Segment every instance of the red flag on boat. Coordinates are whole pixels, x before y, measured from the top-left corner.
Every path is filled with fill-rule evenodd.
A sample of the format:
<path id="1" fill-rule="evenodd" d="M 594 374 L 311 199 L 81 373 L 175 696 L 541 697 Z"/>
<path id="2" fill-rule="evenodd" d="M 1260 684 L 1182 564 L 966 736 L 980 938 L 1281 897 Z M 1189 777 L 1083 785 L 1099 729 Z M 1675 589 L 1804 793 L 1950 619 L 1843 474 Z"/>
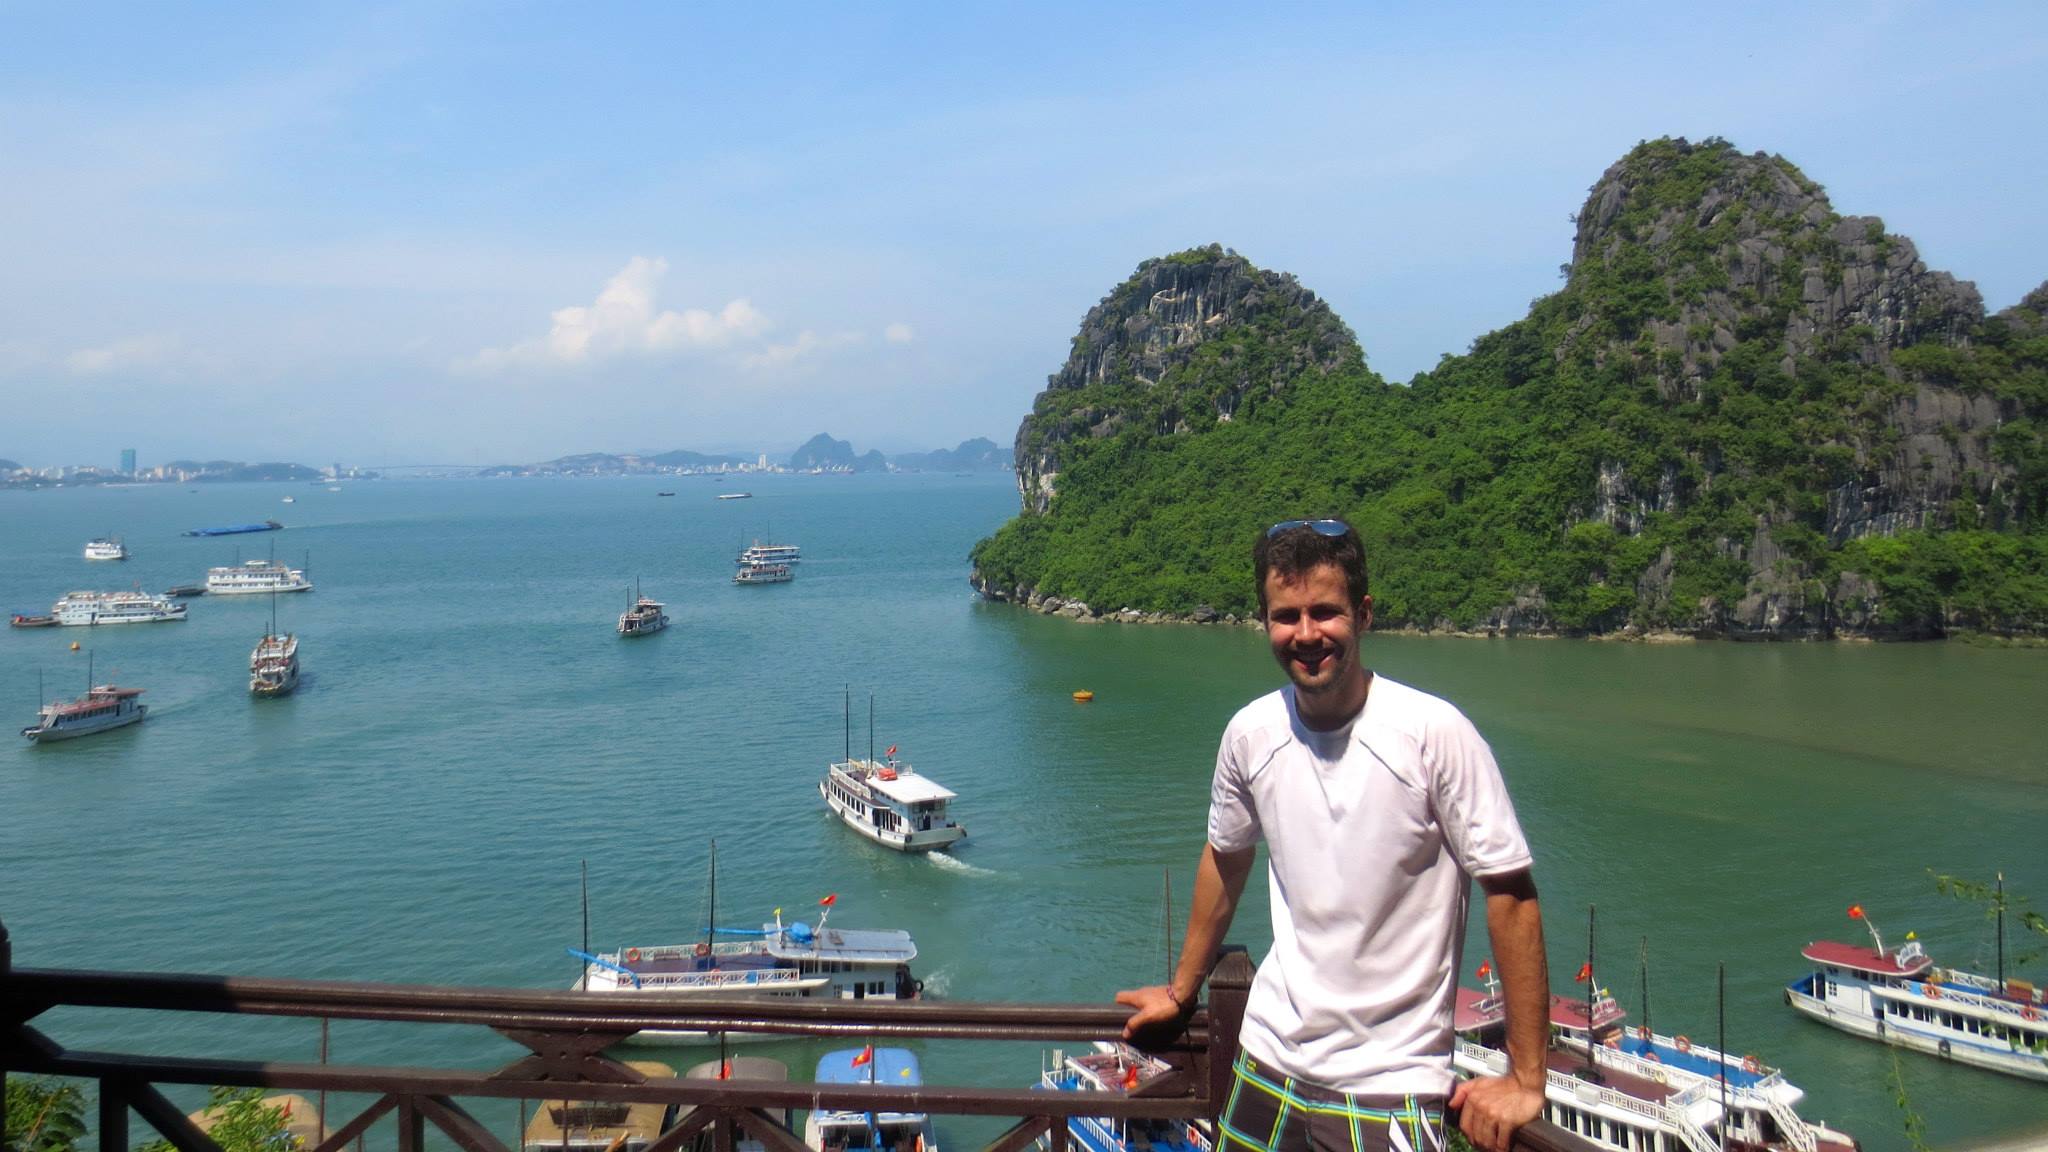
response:
<path id="1" fill-rule="evenodd" d="M 1477 970 L 1476 974 L 1479 979 L 1484 980 L 1490 975 L 1492 971 L 1490 961 L 1483 961 Z"/>
<path id="2" fill-rule="evenodd" d="M 721 1080 L 727 1080 L 731 1078 L 732 1069 L 729 1058 L 722 1061 L 718 1077 Z"/>
<path id="3" fill-rule="evenodd" d="M 1860 920 L 1864 918 L 1864 913 L 1859 903 L 1849 906 L 1847 913 L 1850 918 Z"/>
<path id="4" fill-rule="evenodd" d="M 1590 962 L 1583 963 L 1575 978 L 1575 982 L 1586 982 L 1591 979 L 1592 971 Z"/>
<path id="5" fill-rule="evenodd" d="M 829 894 L 818 902 L 820 906 L 827 907 L 835 906 L 836 900 L 836 893 Z"/>
<path id="6" fill-rule="evenodd" d="M 1127 1068 L 1122 1084 L 1123 1089 L 1128 1092 L 1134 1089 L 1139 1081 L 1139 1070 L 1137 1064 L 1133 1063 Z"/>
<path id="7" fill-rule="evenodd" d="M 873 1058 L 873 1050 L 872 1045 L 867 1045 L 851 1060 L 851 1067 L 860 1067 L 871 1063 Z"/>
<path id="8" fill-rule="evenodd" d="M 887 749 L 886 756 L 893 757 L 897 754 L 898 746 L 893 744 Z"/>

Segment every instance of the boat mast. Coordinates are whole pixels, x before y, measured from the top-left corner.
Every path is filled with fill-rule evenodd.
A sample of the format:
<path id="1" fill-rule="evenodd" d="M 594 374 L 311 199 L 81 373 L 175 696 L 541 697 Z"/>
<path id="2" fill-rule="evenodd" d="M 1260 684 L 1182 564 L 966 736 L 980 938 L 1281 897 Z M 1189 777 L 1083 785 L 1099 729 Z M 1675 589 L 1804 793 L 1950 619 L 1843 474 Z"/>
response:
<path id="1" fill-rule="evenodd" d="M 874 696 L 871 692 L 868 713 L 868 760 L 871 765 L 875 761 L 874 742 Z"/>
<path id="2" fill-rule="evenodd" d="M 1650 999 L 1648 973 L 1647 935 L 1641 938 L 1640 957 L 1640 966 L 1643 1038 L 1646 1051 L 1652 1051 L 1653 1035 L 1651 1024 Z"/>
<path id="3" fill-rule="evenodd" d="M 90 696 L 93 685 L 93 651 L 88 649 L 88 662 L 87 695 Z"/>
<path id="4" fill-rule="evenodd" d="M 1717 1064 L 1720 1094 L 1720 1118 L 1718 1127 L 1722 1152 L 1727 1150 L 1729 1117 L 1727 1099 L 1728 1088 L 1727 1077 L 1728 1052 L 1725 1035 L 1725 961 L 1717 964 L 1717 1046 L 1718 1054 Z"/>
<path id="5" fill-rule="evenodd" d="M 1997 979 L 2002 990 L 2005 982 L 2004 973 L 2004 932 L 2005 910 L 2003 894 L 2003 879 L 2002 871 L 1997 874 L 1995 905 L 1997 917 Z"/>
<path id="6" fill-rule="evenodd" d="M 589 908 L 587 878 L 587 858 L 581 861 L 582 950 L 586 958 L 590 953 Z M 582 970 L 581 986 L 583 991 L 588 992 L 589 960 L 584 960 Z"/>
<path id="7" fill-rule="evenodd" d="M 716 872 L 716 843 L 715 838 L 710 841 L 709 872 L 709 887 L 706 938 L 706 950 L 708 955 L 715 942 Z M 722 1045 L 724 1032 L 720 1032 Z"/>
<path id="8" fill-rule="evenodd" d="M 1586 1010 L 1587 1025 L 1585 1078 L 1596 1082 L 1600 1079 L 1596 1065 L 1594 1046 L 1594 1007 L 1598 976 L 1592 971 L 1595 948 L 1595 906 L 1589 903 L 1588 918 L 1588 948 L 1586 966 L 1587 979 Z"/>
<path id="9" fill-rule="evenodd" d="M 843 719 L 845 747 L 843 761 L 851 762 L 850 743 L 850 684 L 843 686 Z"/>

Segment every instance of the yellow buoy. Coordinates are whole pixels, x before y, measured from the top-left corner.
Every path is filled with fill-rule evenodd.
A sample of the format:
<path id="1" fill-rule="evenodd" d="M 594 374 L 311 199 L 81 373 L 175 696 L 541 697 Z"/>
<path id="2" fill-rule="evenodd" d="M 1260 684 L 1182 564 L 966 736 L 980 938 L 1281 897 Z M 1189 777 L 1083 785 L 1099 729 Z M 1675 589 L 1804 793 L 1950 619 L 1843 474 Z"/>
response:
<path id="1" fill-rule="evenodd" d="M 80 647 L 79 642 L 73 641 L 70 645 L 70 651 L 78 651 Z"/>
<path id="2" fill-rule="evenodd" d="M 1079 690 L 1072 693 L 1072 698 L 1078 702 L 1088 702 L 1093 700 L 1095 694 L 1090 690 Z"/>

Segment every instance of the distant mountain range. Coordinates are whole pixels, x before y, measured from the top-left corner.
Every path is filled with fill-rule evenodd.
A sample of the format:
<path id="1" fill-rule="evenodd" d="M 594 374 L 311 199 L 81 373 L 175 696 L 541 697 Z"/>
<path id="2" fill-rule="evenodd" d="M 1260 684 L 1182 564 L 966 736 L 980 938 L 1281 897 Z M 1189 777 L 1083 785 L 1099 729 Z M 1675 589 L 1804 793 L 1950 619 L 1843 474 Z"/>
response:
<path id="1" fill-rule="evenodd" d="M 826 433 L 818 433 L 776 467 L 794 471 L 951 471 L 955 472 L 1007 470 L 1012 464 L 1012 452 L 981 436 L 966 441 L 954 448 L 887 456 L 874 448 L 858 454 L 849 441 L 839 440 Z M 752 458 L 678 450 L 649 455 L 596 453 L 575 454 L 540 463 L 491 466 L 480 471 L 481 476 L 578 476 L 683 473 L 757 468 L 764 454 Z"/>

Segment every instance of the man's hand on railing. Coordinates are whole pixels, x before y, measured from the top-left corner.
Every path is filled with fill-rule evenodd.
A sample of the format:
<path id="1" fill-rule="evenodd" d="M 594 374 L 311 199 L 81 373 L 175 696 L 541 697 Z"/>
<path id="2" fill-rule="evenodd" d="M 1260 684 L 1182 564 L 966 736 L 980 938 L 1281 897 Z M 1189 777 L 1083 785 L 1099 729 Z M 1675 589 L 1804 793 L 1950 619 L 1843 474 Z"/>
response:
<path id="1" fill-rule="evenodd" d="M 1458 1082 L 1447 1106 L 1459 1113 L 1459 1126 L 1469 1140 L 1482 1152 L 1508 1152 L 1515 1131 L 1541 1115 L 1545 1100 L 1542 1088 L 1529 1088 L 1511 1075 L 1480 1077 Z"/>
<path id="2" fill-rule="evenodd" d="M 1115 1002 L 1135 1009 L 1125 1024 L 1123 1035 L 1126 1040 L 1136 1039 L 1143 1033 L 1169 1029 L 1177 1035 L 1192 1016 L 1196 1005 L 1196 996 L 1178 997 L 1168 985 L 1157 985 L 1118 992 Z"/>

